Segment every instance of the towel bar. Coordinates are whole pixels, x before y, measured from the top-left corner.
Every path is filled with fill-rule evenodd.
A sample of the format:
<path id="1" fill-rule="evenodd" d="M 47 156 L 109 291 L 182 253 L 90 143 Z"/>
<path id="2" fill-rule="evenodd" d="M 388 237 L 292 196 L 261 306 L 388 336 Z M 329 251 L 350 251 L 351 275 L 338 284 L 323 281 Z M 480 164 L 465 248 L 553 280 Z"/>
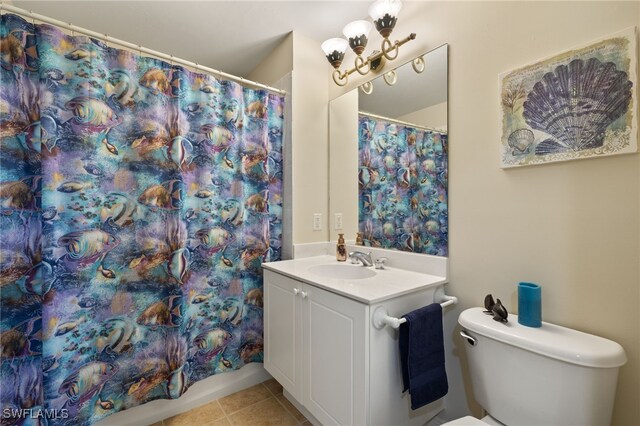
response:
<path id="1" fill-rule="evenodd" d="M 399 328 L 401 324 L 406 322 L 406 318 L 397 318 L 389 316 L 385 307 L 379 305 L 374 311 L 372 318 L 372 324 L 377 329 L 381 329 L 387 325 L 393 328 Z M 457 297 L 445 295 L 443 291 L 439 289 L 436 293 L 434 299 L 441 300 L 440 304 L 442 308 L 452 305 L 457 304 L 458 300 Z"/>

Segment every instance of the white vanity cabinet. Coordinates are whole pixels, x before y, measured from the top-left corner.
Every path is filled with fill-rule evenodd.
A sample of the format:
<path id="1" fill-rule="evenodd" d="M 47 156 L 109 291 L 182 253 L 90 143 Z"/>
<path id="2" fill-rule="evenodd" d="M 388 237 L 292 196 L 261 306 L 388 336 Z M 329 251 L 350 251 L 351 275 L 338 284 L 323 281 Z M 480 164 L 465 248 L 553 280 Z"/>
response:
<path id="1" fill-rule="evenodd" d="M 319 288 L 270 271 L 265 271 L 264 282 L 265 310 L 265 369 L 299 402 L 324 424 L 359 425 L 367 424 L 366 405 L 368 366 L 365 350 L 368 346 L 367 322 L 369 314 L 369 306 Z"/>
<path id="2" fill-rule="evenodd" d="M 399 279 L 386 282 L 378 275 L 378 280 L 321 280 L 316 282 L 312 275 L 307 275 L 306 270 L 316 262 L 330 262 L 328 255 L 325 259 L 284 261 L 264 265 L 264 367 L 283 386 L 287 393 L 324 425 L 423 425 L 443 408 L 440 400 L 416 411 L 411 411 L 408 393 L 402 393 L 402 382 L 398 348 L 398 331 L 389 327 L 378 329 L 372 325 L 372 314 L 378 306 L 383 306 L 389 314 L 397 317 L 434 301 L 436 290 L 441 288 L 445 278 L 399 271 Z M 407 291 L 410 280 L 422 281 Z"/>

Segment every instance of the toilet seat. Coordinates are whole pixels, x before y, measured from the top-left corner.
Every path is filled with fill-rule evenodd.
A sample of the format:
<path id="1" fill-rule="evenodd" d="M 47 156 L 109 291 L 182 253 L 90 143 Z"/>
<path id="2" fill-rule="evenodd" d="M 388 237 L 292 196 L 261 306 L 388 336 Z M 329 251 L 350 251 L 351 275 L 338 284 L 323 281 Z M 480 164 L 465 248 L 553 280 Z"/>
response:
<path id="1" fill-rule="evenodd" d="M 504 426 L 504 425 L 489 415 L 484 416 L 481 420 L 471 416 L 466 416 L 443 424 L 442 426 Z"/>
<path id="2" fill-rule="evenodd" d="M 465 416 L 465 417 L 454 420 L 443 424 L 442 426 L 487 426 L 488 424 L 476 418 L 469 416 Z"/>

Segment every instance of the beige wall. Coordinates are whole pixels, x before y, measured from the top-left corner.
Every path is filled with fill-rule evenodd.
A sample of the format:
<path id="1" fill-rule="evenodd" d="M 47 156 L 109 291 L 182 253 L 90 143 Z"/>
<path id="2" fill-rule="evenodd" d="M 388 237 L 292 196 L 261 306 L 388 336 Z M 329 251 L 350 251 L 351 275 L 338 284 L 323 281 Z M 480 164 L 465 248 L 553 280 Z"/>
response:
<path id="1" fill-rule="evenodd" d="M 328 90 L 330 67 L 320 50 L 317 42 L 297 32 L 293 32 L 251 72 L 248 78 L 268 84 L 273 84 L 292 71 L 291 107 L 292 133 L 292 194 L 293 226 L 292 238 L 294 244 L 325 241 L 329 238 L 328 179 Z M 312 226 L 314 213 L 320 213 L 322 217 L 322 231 L 313 231 Z"/>
<path id="2" fill-rule="evenodd" d="M 330 139 L 330 169 L 329 186 L 331 190 L 329 195 L 330 209 L 330 240 L 337 240 L 337 232 L 344 233 L 347 241 L 356 239 L 356 234 L 358 230 L 358 163 L 358 90 L 353 90 L 331 101 L 329 107 Z M 343 230 L 334 229 L 336 212 L 343 215 Z"/>
<path id="3" fill-rule="evenodd" d="M 460 298 L 460 304 L 445 316 L 448 347 L 447 366 L 451 383 L 446 415 L 454 415 L 465 408 L 465 396 L 470 394 L 469 388 L 461 389 L 462 343 L 453 330 L 459 310 L 481 305 L 485 294 L 491 293 L 501 298 L 513 313 L 517 307 L 517 281 L 532 280 L 543 286 L 543 320 L 613 339 L 625 347 L 629 361 L 621 370 L 613 419 L 615 425 L 637 425 L 640 418 L 640 257 L 640 155 L 634 154 L 506 170 L 500 169 L 498 151 L 500 141 L 498 79 L 500 73 L 588 42 L 640 23 L 640 2 L 526 2 L 444 2 L 410 3 L 406 2 L 394 35 L 400 39 L 413 30 L 419 37 L 403 49 L 399 63 L 434 46 L 449 42 L 450 232 L 450 282 L 448 292 Z M 354 86 L 341 90 L 330 84 L 331 99 Z"/>
<path id="4" fill-rule="evenodd" d="M 292 31 L 283 41 L 264 58 L 261 62 L 247 77 L 250 80 L 260 82 L 264 84 L 271 85 L 275 84 L 281 80 L 285 75 L 292 71 L 293 67 L 293 43 L 294 35 Z"/>
<path id="5" fill-rule="evenodd" d="M 396 119 L 416 124 L 430 128 L 440 130 L 446 132 L 447 130 L 447 102 L 443 102 L 396 118 Z"/>
<path id="6" fill-rule="evenodd" d="M 330 73 L 330 66 L 319 48 L 318 42 L 298 33 L 294 33 L 293 54 L 293 133 L 293 243 L 304 243 L 328 240 L 328 101 L 328 81 L 327 77 Z M 313 213 L 322 213 L 322 231 L 312 231 Z"/>

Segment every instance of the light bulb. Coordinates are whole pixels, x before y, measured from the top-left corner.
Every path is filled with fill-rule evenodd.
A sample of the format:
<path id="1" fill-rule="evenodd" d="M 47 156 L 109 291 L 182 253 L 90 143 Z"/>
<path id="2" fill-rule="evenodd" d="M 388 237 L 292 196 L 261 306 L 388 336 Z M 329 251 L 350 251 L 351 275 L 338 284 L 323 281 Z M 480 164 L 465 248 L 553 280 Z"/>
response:
<path id="1" fill-rule="evenodd" d="M 378 0 L 370 6 L 368 11 L 370 16 L 374 22 L 376 28 L 383 37 L 387 38 L 391 33 L 397 21 L 397 17 L 403 3 L 399 0 Z"/>
<path id="2" fill-rule="evenodd" d="M 322 43 L 321 47 L 325 54 L 328 60 L 335 69 L 339 68 L 341 64 L 348 46 L 348 42 L 344 39 L 340 38 L 331 38 Z"/>
<path id="3" fill-rule="evenodd" d="M 349 45 L 357 55 L 361 55 L 367 44 L 369 34 L 373 26 L 369 21 L 361 20 L 357 20 L 346 25 L 343 30 L 343 34 L 349 39 Z"/>

